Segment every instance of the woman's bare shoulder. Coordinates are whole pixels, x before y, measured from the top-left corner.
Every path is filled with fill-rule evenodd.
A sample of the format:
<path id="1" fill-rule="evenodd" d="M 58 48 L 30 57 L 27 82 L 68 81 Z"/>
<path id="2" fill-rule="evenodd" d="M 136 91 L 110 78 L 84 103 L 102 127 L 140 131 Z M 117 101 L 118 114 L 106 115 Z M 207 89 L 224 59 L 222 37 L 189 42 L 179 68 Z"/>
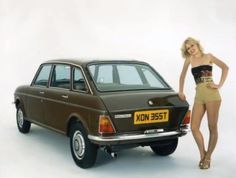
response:
<path id="1" fill-rule="evenodd" d="M 205 54 L 206 58 L 211 59 L 216 57 L 211 53 L 207 53 Z"/>
<path id="2" fill-rule="evenodd" d="M 208 53 L 204 54 L 204 55 L 206 59 L 209 63 L 212 63 L 214 59 L 214 57 L 211 53 Z"/>

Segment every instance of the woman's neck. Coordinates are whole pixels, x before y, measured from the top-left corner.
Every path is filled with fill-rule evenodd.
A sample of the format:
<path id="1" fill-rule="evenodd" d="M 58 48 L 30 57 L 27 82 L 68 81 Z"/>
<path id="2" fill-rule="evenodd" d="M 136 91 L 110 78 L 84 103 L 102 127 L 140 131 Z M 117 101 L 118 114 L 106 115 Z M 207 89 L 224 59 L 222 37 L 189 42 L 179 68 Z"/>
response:
<path id="1" fill-rule="evenodd" d="M 199 52 L 194 55 L 191 56 L 194 58 L 202 58 L 204 54 Z"/>

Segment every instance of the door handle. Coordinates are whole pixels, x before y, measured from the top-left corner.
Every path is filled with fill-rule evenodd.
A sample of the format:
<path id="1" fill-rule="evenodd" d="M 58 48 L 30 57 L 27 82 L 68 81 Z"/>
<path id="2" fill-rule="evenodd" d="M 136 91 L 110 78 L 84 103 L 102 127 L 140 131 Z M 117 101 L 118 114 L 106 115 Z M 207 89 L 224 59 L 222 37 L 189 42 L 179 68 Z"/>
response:
<path id="1" fill-rule="evenodd" d="M 45 92 L 43 91 L 38 92 L 41 94 L 45 94 Z"/>
<path id="2" fill-rule="evenodd" d="M 68 99 L 68 95 L 62 95 L 62 98 L 67 99 Z"/>

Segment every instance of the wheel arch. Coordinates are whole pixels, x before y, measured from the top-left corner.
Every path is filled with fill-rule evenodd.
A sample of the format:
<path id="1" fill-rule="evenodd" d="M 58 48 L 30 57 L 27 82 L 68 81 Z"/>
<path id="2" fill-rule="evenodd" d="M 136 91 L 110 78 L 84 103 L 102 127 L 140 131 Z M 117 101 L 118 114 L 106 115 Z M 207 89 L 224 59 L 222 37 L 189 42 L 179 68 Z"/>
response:
<path id="1" fill-rule="evenodd" d="M 87 125 L 83 119 L 80 119 L 83 117 L 81 117 L 77 114 L 71 114 L 67 122 L 66 134 L 68 137 L 70 133 L 70 129 L 73 124 L 78 123 L 82 125 L 88 134 L 88 129 Z"/>
<path id="2" fill-rule="evenodd" d="M 14 103 L 16 108 L 18 108 L 19 104 L 21 103 L 21 99 L 18 97 L 16 97 Z"/>
<path id="3" fill-rule="evenodd" d="M 27 116 L 26 113 L 25 107 L 23 102 L 21 98 L 17 96 L 15 99 L 14 103 L 17 110 L 19 106 L 20 106 L 22 110 L 25 115 L 26 116 Z"/>

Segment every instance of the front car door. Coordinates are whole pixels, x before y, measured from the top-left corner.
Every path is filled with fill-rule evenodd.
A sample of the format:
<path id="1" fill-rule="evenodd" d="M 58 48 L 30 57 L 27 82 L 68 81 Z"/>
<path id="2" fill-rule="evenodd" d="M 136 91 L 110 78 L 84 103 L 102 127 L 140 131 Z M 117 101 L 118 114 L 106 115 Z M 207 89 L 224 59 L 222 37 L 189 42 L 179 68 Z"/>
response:
<path id="1" fill-rule="evenodd" d="M 45 103 L 45 96 L 49 80 L 49 78 L 52 66 L 51 64 L 45 64 L 41 65 L 28 91 L 29 91 L 27 99 L 27 109 L 28 117 L 29 119 L 34 121 L 34 122 L 42 124 L 45 123 L 45 115 L 44 111 Z"/>

